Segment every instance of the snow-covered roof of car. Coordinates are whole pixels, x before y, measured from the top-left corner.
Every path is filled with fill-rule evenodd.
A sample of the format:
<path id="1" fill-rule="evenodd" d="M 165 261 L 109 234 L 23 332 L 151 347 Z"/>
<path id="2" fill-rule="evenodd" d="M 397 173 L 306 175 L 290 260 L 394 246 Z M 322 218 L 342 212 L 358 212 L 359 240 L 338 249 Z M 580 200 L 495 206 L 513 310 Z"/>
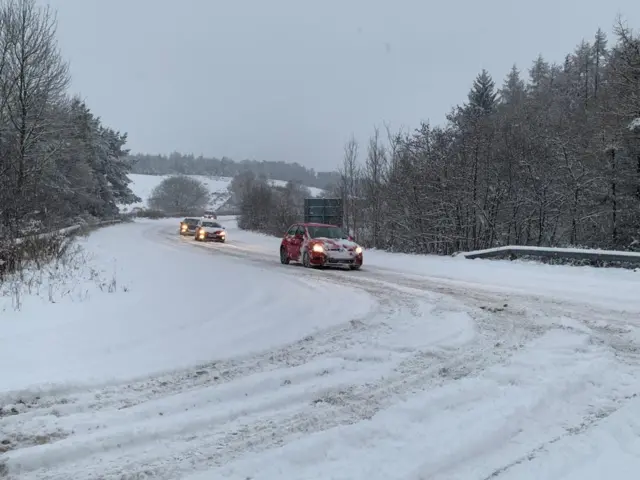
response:
<path id="1" fill-rule="evenodd" d="M 209 219 L 203 218 L 200 222 L 204 228 L 222 228 L 222 226 L 220 223 L 213 219 Z"/>

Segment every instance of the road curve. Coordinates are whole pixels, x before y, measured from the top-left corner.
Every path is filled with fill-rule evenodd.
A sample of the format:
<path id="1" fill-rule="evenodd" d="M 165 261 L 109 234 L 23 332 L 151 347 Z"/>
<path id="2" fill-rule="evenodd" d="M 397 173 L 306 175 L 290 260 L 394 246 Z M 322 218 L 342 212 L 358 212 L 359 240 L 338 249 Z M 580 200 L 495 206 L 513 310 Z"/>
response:
<path id="1" fill-rule="evenodd" d="M 23 432 L 10 438 L 15 448 L 5 456 L 5 471 L 22 479 L 174 479 L 205 471 L 205 478 L 260 478 L 244 460 L 251 458 L 268 470 L 272 451 L 284 452 L 311 434 L 331 436 L 338 426 L 356 430 L 407 399 L 433 392 L 420 405 L 420 411 L 441 417 L 441 423 L 431 425 L 429 435 L 450 452 L 424 461 L 424 454 L 405 458 L 406 478 L 478 478 L 463 474 L 480 465 L 488 478 L 505 478 L 511 468 L 553 447 L 559 439 L 593 427 L 603 416 L 593 408 L 601 402 L 620 410 L 632 397 L 628 387 L 613 389 L 585 381 L 576 373 L 597 370 L 631 373 L 640 365 L 640 350 L 629 334 L 638 318 L 636 313 L 587 307 L 580 303 L 494 289 L 481 284 L 366 266 L 362 271 L 319 270 L 280 265 L 277 251 L 231 237 L 228 244 L 202 244 L 178 235 L 175 226 L 162 222 L 144 222 L 144 241 L 202 252 L 201 262 L 214 264 L 219 255 L 280 274 L 314 281 L 318 286 L 318 304 L 309 308 L 323 308 L 322 283 L 328 282 L 363 291 L 376 300 L 378 307 L 367 315 L 267 351 L 216 360 L 181 371 L 109 386 L 25 396 L 19 414 L 0 417 L 0 432 Z M 566 389 L 543 384 L 541 398 L 532 397 L 533 387 L 547 380 L 519 378 L 513 373 L 516 366 L 530 361 L 532 376 L 545 368 L 568 381 Z M 557 353 L 549 365 L 543 365 L 543 339 L 570 334 L 582 339 L 578 350 Z M 506 423 L 498 422 L 479 437 L 465 429 L 482 417 L 505 418 L 503 398 L 524 398 Z M 384 458 L 365 478 L 399 478 L 384 474 Z M 425 439 L 423 432 L 418 439 L 403 437 L 408 452 Z M 521 449 L 504 453 L 505 446 L 517 436 Z M 313 468 L 331 478 L 321 458 Z M 489 466 L 485 458 L 500 458 Z M 43 425 L 55 425 L 51 431 L 45 431 Z"/>

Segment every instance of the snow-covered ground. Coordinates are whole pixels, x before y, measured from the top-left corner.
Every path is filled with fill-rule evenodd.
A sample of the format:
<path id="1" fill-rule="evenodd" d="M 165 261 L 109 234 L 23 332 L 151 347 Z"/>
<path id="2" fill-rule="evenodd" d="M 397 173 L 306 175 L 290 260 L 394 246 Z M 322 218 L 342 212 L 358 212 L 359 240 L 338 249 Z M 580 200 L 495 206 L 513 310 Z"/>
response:
<path id="1" fill-rule="evenodd" d="M 640 273 L 624 270 L 413 256 L 366 251 L 363 271 L 318 271 L 278 263 L 278 239 L 237 230 L 233 219 L 223 218 L 229 234 L 228 244 L 201 244 L 177 235 L 177 220 L 142 221 L 106 228 L 81 241 L 87 253 L 74 266 L 76 284 L 65 283 L 55 272 L 21 295 L 21 311 L 12 308 L 17 286 L 10 286 L 0 318 L 0 446 L 0 476 L 19 479 L 278 479 L 411 479 L 552 479 L 556 480 L 635 479 L 640 465 L 640 294 Z"/>
<path id="2" fill-rule="evenodd" d="M 155 175 L 129 174 L 131 180 L 130 187 L 134 194 L 141 198 L 141 202 L 120 207 L 121 212 L 128 212 L 135 208 L 143 208 L 147 207 L 147 201 L 153 190 L 157 186 L 165 179 L 172 175 Z M 230 198 L 230 194 L 228 190 L 232 178 L 228 177 L 210 177 L 194 175 L 192 177 L 200 181 L 207 186 L 211 194 L 211 202 L 209 206 L 212 209 L 216 209 L 223 205 Z"/>
<path id="3" fill-rule="evenodd" d="M 123 213 L 129 212 L 135 208 L 143 208 L 147 207 L 147 201 L 153 190 L 157 186 L 171 175 L 155 175 L 129 174 L 131 180 L 130 187 L 134 193 L 141 198 L 141 202 L 119 207 Z M 232 177 L 211 177 L 192 175 L 192 177 L 200 181 L 207 186 L 211 194 L 212 199 L 209 208 L 214 210 L 225 204 L 230 197 L 228 188 L 232 180 Z M 315 187 L 308 187 L 312 196 L 319 196 L 325 193 L 323 190 Z M 275 186 L 284 186 L 288 182 L 277 180 L 271 180 L 270 183 Z"/>
<path id="4" fill-rule="evenodd" d="M 553 298 L 569 299 L 579 303 L 590 303 L 606 308 L 640 308 L 640 296 L 636 292 L 640 291 L 640 272 L 614 268 L 599 268 L 552 265 L 520 261 L 467 259 L 462 256 L 452 257 L 400 254 L 381 251 L 366 251 L 364 258 L 366 272 L 357 273 L 360 277 L 365 276 L 373 278 L 401 274 L 403 283 L 417 281 L 437 291 L 461 292 L 466 288 L 478 289 L 498 294 L 543 296 Z M 221 217 L 221 221 L 232 227 L 234 243 L 231 249 L 278 258 L 280 238 L 243 231 L 236 228 L 235 217 Z M 585 294 L 596 291 L 597 295 Z"/>
<path id="5" fill-rule="evenodd" d="M 312 197 L 319 197 L 325 194 L 325 190 L 315 187 L 306 187 L 309 191 Z M 274 186 L 277 187 L 282 187 L 286 186 L 287 182 L 288 181 L 276 180 L 270 180 L 269 183 Z"/>

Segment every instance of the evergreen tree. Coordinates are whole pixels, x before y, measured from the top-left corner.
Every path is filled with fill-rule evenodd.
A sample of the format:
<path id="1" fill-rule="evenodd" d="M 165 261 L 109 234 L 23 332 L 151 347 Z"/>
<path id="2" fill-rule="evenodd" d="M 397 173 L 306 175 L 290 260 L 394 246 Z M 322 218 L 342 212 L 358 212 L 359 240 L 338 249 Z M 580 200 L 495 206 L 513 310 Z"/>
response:
<path id="1" fill-rule="evenodd" d="M 389 151 L 389 171 L 375 196 L 364 188 L 360 200 L 365 207 L 379 200 L 383 208 L 378 218 L 370 218 L 370 210 L 363 208 L 356 211 L 354 234 L 365 244 L 387 246 L 399 251 L 444 253 L 512 244 L 551 246 L 580 246 L 640 250 L 640 126 L 640 38 L 620 23 L 616 27 L 617 43 L 610 48 L 602 30 L 598 30 L 592 43 L 583 41 L 558 64 L 550 64 L 540 55 L 532 64 L 526 85 L 515 67 L 509 72 L 500 90 L 500 101 L 496 109 L 493 85 L 487 72 L 482 72 L 475 81 L 466 104 L 454 108 L 443 128 L 419 128 L 411 135 L 396 135 Z M 354 168 L 355 175 L 343 171 L 342 185 L 356 181 L 365 185 L 373 180 L 373 174 L 365 169 Z"/>
<path id="2" fill-rule="evenodd" d="M 500 100 L 503 104 L 514 105 L 520 105 L 524 101 L 526 92 L 525 87 L 525 83 L 520 76 L 520 72 L 514 63 L 511 70 L 507 76 L 499 93 Z"/>
<path id="3" fill-rule="evenodd" d="M 597 30 L 592 48 L 592 52 L 594 63 L 594 97 L 598 96 L 600 85 L 602 81 L 602 71 L 608 55 L 607 42 L 606 34 L 599 28 Z"/>
<path id="4" fill-rule="evenodd" d="M 539 55 L 533 63 L 533 64 L 529 71 L 530 82 L 529 83 L 529 88 L 532 93 L 538 93 L 542 91 L 550 85 L 551 73 L 551 69 L 549 63 L 545 61 L 541 54 Z"/>
<path id="5" fill-rule="evenodd" d="M 476 78 L 472 88 L 468 95 L 469 107 L 474 111 L 483 115 L 487 115 L 493 112 L 496 106 L 497 93 L 495 90 L 495 84 L 488 72 L 484 68 Z"/>

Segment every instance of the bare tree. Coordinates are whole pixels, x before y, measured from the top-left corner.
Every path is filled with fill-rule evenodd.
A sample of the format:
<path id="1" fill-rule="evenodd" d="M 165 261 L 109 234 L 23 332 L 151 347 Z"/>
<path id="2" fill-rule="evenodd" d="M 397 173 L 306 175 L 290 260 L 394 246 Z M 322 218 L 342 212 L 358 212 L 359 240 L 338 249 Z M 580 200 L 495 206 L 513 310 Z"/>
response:
<path id="1" fill-rule="evenodd" d="M 21 247 L 31 242 L 15 242 L 16 237 L 58 229 L 83 220 L 104 219 L 118 214 L 118 205 L 139 201 L 129 188 L 131 164 L 124 156 L 128 153 L 124 146 L 128 135 L 106 128 L 83 102 L 68 96 L 69 70 L 57 46 L 55 13 L 47 6 L 41 6 L 38 0 L 0 0 L 0 261 L 6 273 L 24 267 L 23 259 L 28 259 L 37 269 L 55 257 L 56 242 L 36 242 L 27 250 Z"/>
<path id="2" fill-rule="evenodd" d="M 278 198 L 275 192 L 275 188 L 267 183 L 266 179 L 259 179 L 251 185 L 251 189 L 244 194 L 240 206 L 240 216 L 238 222 L 239 228 L 255 230 L 265 233 L 280 235 L 279 234 L 283 233 L 273 226 L 278 223 L 277 214 Z"/>
<path id="3" fill-rule="evenodd" d="M 583 40 L 560 66 L 537 57 L 529 72 L 529 81 L 522 79 L 517 68 L 513 67 L 498 94 L 487 71 L 477 77 L 469 93 L 467 103 L 452 110 L 444 127 L 434 128 L 424 124 L 410 135 L 391 135 L 387 127 L 388 145 L 382 148 L 377 129 L 372 133 L 363 167 L 359 169 L 353 141 L 346 147 L 340 189 L 348 199 L 350 186 L 361 185 L 359 200 L 364 208 L 356 208 L 349 202 L 350 216 L 364 209 L 366 215 L 358 220 L 357 228 L 376 246 L 409 252 L 446 253 L 462 249 L 486 248 L 504 244 L 567 245 L 640 249 L 640 88 L 640 39 L 619 21 L 616 30 L 618 42 L 610 49 L 601 30 L 596 31 L 593 44 Z"/>
<path id="4" fill-rule="evenodd" d="M 311 196 L 309 189 L 297 182 L 289 182 L 283 187 L 277 187 L 273 188 L 274 205 L 271 214 L 270 230 L 277 235 L 281 235 L 294 223 L 302 220 L 304 216 L 303 209 L 304 199 Z"/>
<path id="5" fill-rule="evenodd" d="M 358 236 L 359 218 L 362 212 L 359 210 L 360 200 L 360 192 L 361 168 L 358 162 L 359 148 L 357 141 L 353 135 L 345 145 L 344 150 L 343 165 L 339 171 L 341 178 L 339 189 L 343 200 L 345 227 L 355 235 Z"/>
<path id="6" fill-rule="evenodd" d="M 231 199 L 234 204 L 239 205 L 247 194 L 252 190 L 257 178 L 255 174 L 251 171 L 245 171 L 233 177 L 233 178 L 229 185 L 228 189 L 231 195 Z"/>
<path id="7" fill-rule="evenodd" d="M 167 213 L 184 214 L 195 214 L 205 209 L 210 201 L 210 193 L 206 185 L 194 178 L 186 176 L 176 175 L 165 179 L 153 189 L 148 201 L 150 207 Z"/>
<path id="8" fill-rule="evenodd" d="M 448 254 L 459 250 L 480 249 L 509 244 L 600 247 L 640 250 L 640 38 L 619 19 L 615 28 L 617 42 L 610 47 L 602 30 L 596 31 L 593 42 L 581 41 L 561 64 L 548 63 L 541 55 L 533 61 L 525 79 L 514 65 L 499 90 L 486 70 L 480 73 L 471 86 L 467 102 L 454 108 L 440 128 L 423 123 L 412 133 L 392 134 L 387 126 L 387 141 L 382 141 L 376 127 L 367 145 L 366 158 L 359 162 L 359 145 L 353 137 L 346 143 L 335 192 L 343 198 L 346 226 L 362 241 L 373 246 L 407 252 Z"/>
<path id="9" fill-rule="evenodd" d="M 290 181 L 284 186 L 270 185 L 266 178 L 256 178 L 252 175 L 239 174 L 231 184 L 235 186 L 234 191 L 241 191 L 240 212 L 238 223 L 240 228 L 258 231 L 269 234 L 280 236 L 291 224 L 302 220 L 304 199 L 311 196 L 310 190 L 299 182 Z"/>
<path id="10" fill-rule="evenodd" d="M 367 155 L 365 162 L 363 187 L 364 195 L 367 200 L 367 218 L 368 224 L 371 228 L 370 235 L 370 245 L 375 248 L 379 248 L 383 247 L 383 237 L 382 226 L 385 219 L 384 211 L 385 177 L 387 169 L 387 153 L 380 140 L 380 134 L 379 129 L 375 126 L 373 135 L 370 137 L 368 146 Z"/>
<path id="11" fill-rule="evenodd" d="M 1 28 L 0 35 L 0 77 L 1 117 L 3 132 L 3 164 L 0 169 L 3 173 L 3 199 L 5 223 L 23 216 L 34 208 L 32 199 L 36 198 L 43 171 L 50 166 L 55 152 L 62 141 L 64 124 L 54 112 L 57 106 L 64 102 L 69 80 L 68 66 L 61 57 L 56 40 L 56 19 L 49 7 L 39 7 L 34 0 L 7 0 L 0 7 Z"/>

